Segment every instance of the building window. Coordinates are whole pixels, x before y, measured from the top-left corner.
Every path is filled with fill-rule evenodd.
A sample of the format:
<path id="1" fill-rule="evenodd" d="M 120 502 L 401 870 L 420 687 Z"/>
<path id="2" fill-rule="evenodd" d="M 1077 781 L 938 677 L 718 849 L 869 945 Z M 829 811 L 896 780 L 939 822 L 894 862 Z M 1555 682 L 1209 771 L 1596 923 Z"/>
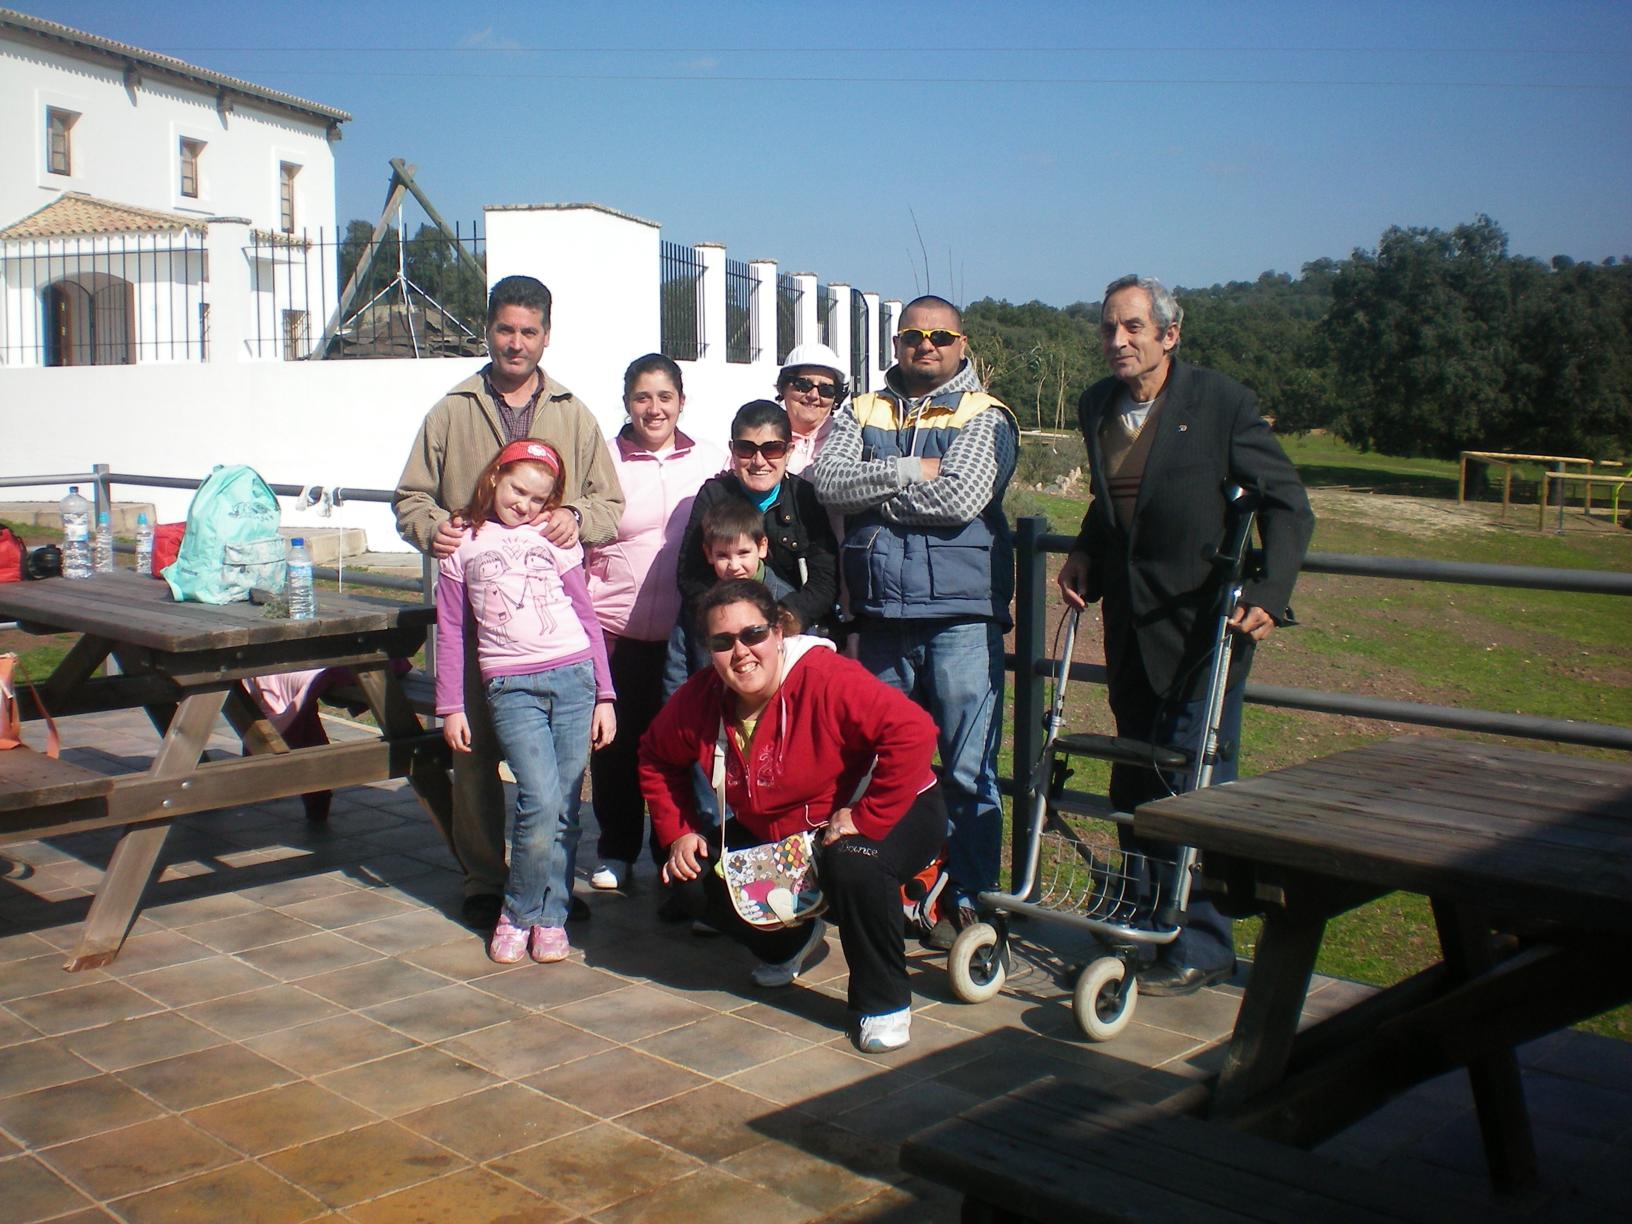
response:
<path id="1" fill-rule="evenodd" d="M 199 166 L 201 155 L 205 147 L 204 142 L 181 137 L 179 145 L 180 181 L 180 194 L 185 197 L 195 199 L 199 197 Z"/>
<path id="2" fill-rule="evenodd" d="M 307 322 L 307 312 L 299 310 L 284 310 L 283 315 L 283 358 L 287 361 L 302 360 L 306 355 L 308 339 Z"/>
<path id="3" fill-rule="evenodd" d="M 47 169 L 51 174 L 72 175 L 71 130 L 79 116 L 73 112 L 53 107 L 47 109 Z"/>
<path id="4" fill-rule="evenodd" d="M 279 187 L 280 227 L 283 233 L 293 233 L 295 225 L 295 180 L 300 170 L 300 166 L 294 163 L 280 162 Z"/>

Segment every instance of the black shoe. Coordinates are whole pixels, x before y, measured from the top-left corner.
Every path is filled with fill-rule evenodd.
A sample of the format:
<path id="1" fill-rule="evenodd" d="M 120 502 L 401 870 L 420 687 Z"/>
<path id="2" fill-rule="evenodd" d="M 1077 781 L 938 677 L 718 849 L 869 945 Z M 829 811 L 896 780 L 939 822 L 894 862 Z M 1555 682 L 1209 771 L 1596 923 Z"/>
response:
<path id="1" fill-rule="evenodd" d="M 586 921 L 593 917 L 590 907 L 582 898 L 575 894 L 570 897 L 568 910 L 567 921 Z"/>
<path id="2" fill-rule="evenodd" d="M 964 898 L 947 909 L 930 930 L 920 941 L 925 947 L 942 951 L 950 950 L 959 933 L 968 927 L 982 921 L 979 911 L 970 899 Z"/>
<path id="3" fill-rule="evenodd" d="M 491 933 L 498 921 L 503 904 L 502 897 L 495 894 L 479 893 L 467 896 L 463 902 L 461 910 L 462 919 L 471 929 L 484 933 Z"/>
<path id="4" fill-rule="evenodd" d="M 693 920 L 692 908 L 687 899 L 680 890 L 671 887 L 666 890 L 667 894 L 657 910 L 657 915 L 660 921 L 667 923 L 689 922 Z"/>
<path id="5" fill-rule="evenodd" d="M 1154 997 L 1181 997 L 1193 994 L 1205 987 L 1225 981 L 1234 976 L 1234 964 L 1210 970 L 1158 961 L 1138 971 L 1137 978 L 1139 994 Z"/>

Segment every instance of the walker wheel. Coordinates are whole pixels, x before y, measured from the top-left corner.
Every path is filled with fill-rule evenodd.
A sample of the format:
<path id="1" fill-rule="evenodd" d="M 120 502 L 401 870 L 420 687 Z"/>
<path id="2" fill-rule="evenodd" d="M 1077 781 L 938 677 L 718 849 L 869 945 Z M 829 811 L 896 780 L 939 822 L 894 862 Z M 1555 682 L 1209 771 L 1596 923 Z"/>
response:
<path id="1" fill-rule="evenodd" d="M 1115 956 L 1105 956 L 1094 961 L 1085 967 L 1079 976 L 1073 994 L 1073 1014 L 1079 1028 L 1088 1039 L 1095 1041 L 1109 1041 L 1118 1036 L 1131 1020 L 1137 1001 L 1137 980 L 1128 974 L 1126 964 Z"/>
<path id="2" fill-rule="evenodd" d="M 998 931 L 990 923 L 979 922 L 971 925 L 959 933 L 948 955 L 948 973 L 952 992 L 960 1001 L 971 1004 L 985 1002 L 997 994 L 1006 980 L 1005 951 L 999 945 Z"/>

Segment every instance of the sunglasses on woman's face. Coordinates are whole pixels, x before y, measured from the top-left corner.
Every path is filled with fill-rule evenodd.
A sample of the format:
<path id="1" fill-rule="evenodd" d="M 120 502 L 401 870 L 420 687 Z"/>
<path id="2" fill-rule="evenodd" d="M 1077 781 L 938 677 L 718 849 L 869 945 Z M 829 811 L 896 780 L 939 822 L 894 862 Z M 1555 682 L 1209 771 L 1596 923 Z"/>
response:
<path id="1" fill-rule="evenodd" d="M 833 383 L 820 383 L 804 377 L 794 377 L 789 380 L 787 385 L 792 387 L 795 391 L 801 394 L 807 394 L 814 390 L 822 400 L 833 400 L 837 394 L 837 386 Z"/>
<path id="2" fill-rule="evenodd" d="M 726 653 L 734 650 L 736 643 L 740 641 L 746 647 L 752 648 L 764 642 L 772 631 L 772 627 L 768 624 L 763 623 L 746 627 L 736 633 L 721 632 L 709 635 L 706 640 L 710 653 Z"/>
<path id="3" fill-rule="evenodd" d="M 787 454 L 790 444 L 786 441 L 775 439 L 757 443 L 743 439 L 733 439 L 730 445 L 731 451 L 736 458 L 750 461 L 757 452 L 769 461 L 779 460 Z"/>

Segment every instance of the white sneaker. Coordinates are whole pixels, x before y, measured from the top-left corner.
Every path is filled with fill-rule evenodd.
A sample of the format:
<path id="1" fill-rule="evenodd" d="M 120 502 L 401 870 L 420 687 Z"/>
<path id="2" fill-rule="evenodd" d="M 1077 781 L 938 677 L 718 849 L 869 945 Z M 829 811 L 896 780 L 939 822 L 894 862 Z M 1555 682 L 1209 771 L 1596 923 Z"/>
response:
<path id="1" fill-rule="evenodd" d="M 622 889 L 633 873 L 633 864 L 619 861 L 612 861 L 599 866 L 590 879 L 591 888 L 607 891 Z"/>
<path id="2" fill-rule="evenodd" d="M 810 923 L 810 931 L 805 943 L 795 955 L 786 961 L 778 963 L 761 962 L 753 968 L 751 976 L 754 983 L 760 987 L 775 988 L 791 985 L 798 977 L 806 961 L 823 942 L 827 927 L 824 920 L 817 918 Z"/>
<path id="3" fill-rule="evenodd" d="M 909 1044 L 911 1011 L 909 1007 L 894 1012 L 861 1017 L 856 1045 L 864 1053 L 883 1053 L 901 1048 Z"/>

